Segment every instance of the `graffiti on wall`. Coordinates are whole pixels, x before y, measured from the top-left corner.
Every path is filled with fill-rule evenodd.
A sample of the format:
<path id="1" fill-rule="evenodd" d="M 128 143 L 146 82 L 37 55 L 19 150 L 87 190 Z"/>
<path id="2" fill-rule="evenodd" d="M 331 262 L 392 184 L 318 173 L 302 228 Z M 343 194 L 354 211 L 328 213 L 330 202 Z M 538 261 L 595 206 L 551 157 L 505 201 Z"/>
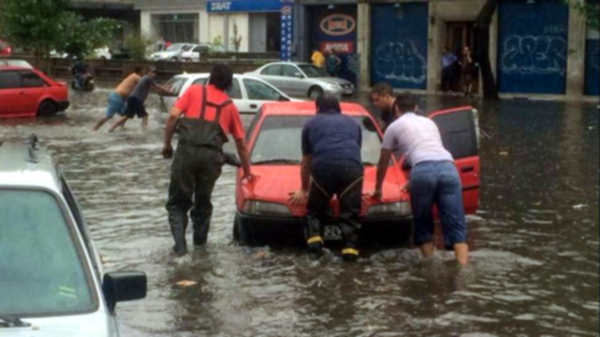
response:
<path id="1" fill-rule="evenodd" d="M 391 80 L 402 81 L 411 83 L 420 84 L 424 82 L 426 78 L 426 57 L 420 52 L 416 46 L 415 41 L 409 40 L 402 42 L 389 42 L 380 44 L 375 50 L 374 59 L 374 71 L 378 76 L 387 80 Z"/>
<path id="2" fill-rule="evenodd" d="M 503 73 L 528 74 L 551 74 L 564 75 L 566 70 L 566 55 L 567 43 L 564 37 L 553 35 L 511 35 L 504 39 L 501 58 L 501 65 Z"/>

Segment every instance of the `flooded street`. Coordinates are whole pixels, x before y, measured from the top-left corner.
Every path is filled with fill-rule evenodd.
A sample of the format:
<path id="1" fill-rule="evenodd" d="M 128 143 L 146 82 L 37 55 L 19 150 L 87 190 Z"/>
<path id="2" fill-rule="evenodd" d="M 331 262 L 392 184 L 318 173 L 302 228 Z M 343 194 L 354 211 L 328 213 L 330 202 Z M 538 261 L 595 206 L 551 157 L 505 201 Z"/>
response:
<path id="1" fill-rule="evenodd" d="M 71 105 L 66 113 L 50 118 L 0 122 L 0 139 L 20 141 L 33 132 L 54 153 L 81 204 L 93 238 L 103 258 L 105 271 L 138 270 L 148 274 L 148 295 L 142 300 L 117 304 L 122 336 L 543 336 L 597 336 L 599 323 L 598 278 L 599 113 L 594 104 L 509 100 L 487 105 L 472 101 L 479 110 L 481 131 L 481 182 L 479 211 L 468 219 L 468 233 L 472 251 L 469 267 L 458 269 L 451 254 L 439 251 L 435 259 L 423 262 L 416 247 L 368 251 L 356 264 L 346 264 L 331 253 L 316 261 L 310 260 L 300 248 L 277 249 L 240 247 L 232 242 L 234 209 L 234 169 L 226 165 L 213 194 L 214 211 L 207 246 L 196 250 L 177 263 L 171 256 L 172 240 L 165 211 L 170 162 L 162 158 L 163 122 L 156 95 L 151 94 L 146 105 L 151 116 L 148 131 L 142 132 L 139 119 L 127 122 L 126 129 L 110 134 L 106 124 L 98 133 L 90 130 L 103 114 L 109 89 L 98 89 L 91 93 L 70 93 Z M 424 103 L 425 111 L 467 103 L 463 98 L 428 97 Z M 194 285 L 186 287 L 175 284 L 181 280 L 195 281 Z M 252 116 L 242 116 L 246 127 Z M 192 237 L 188 228 L 188 244 Z"/>

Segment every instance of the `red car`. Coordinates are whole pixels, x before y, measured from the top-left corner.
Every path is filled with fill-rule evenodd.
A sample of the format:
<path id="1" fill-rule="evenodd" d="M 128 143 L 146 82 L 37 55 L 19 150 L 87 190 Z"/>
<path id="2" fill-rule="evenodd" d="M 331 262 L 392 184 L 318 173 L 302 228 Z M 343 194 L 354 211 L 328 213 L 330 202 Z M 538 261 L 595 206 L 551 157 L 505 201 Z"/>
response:
<path id="1" fill-rule="evenodd" d="M 68 88 L 65 83 L 57 82 L 51 79 L 41 72 L 37 70 L 24 67 L 8 66 L 0 66 L 0 117 L 29 117 L 39 115 L 50 115 L 66 109 L 69 105 L 68 96 Z"/>
<path id="2" fill-rule="evenodd" d="M 306 213 L 305 206 L 293 206 L 288 203 L 289 193 L 300 188 L 301 131 L 304 125 L 316 112 L 314 102 L 276 102 L 265 104 L 255 117 L 247 131 L 247 145 L 250 152 L 251 172 L 258 177 L 251 182 L 241 181 L 243 171 L 238 168 L 236 184 L 236 212 L 233 231 L 234 238 L 243 244 L 254 245 L 285 241 L 299 243 L 303 242 L 303 218 Z M 363 198 L 361 213 L 362 232 L 360 237 L 365 241 L 392 244 L 404 243 L 410 238 L 412 231 L 412 217 L 409 196 L 402 188 L 409 179 L 410 168 L 403 168 L 402 158 L 391 161 L 382 189 L 383 197 L 380 201 L 369 198 Z M 476 110 L 469 106 L 449 110 L 439 111 L 430 115 L 440 128 L 444 143 L 455 157 L 463 185 L 465 211 L 472 214 L 477 208 L 479 181 L 478 135 Z M 341 103 L 342 113 L 353 117 L 362 127 L 362 145 L 361 154 L 364 166 L 363 194 L 372 194 L 375 185 L 376 167 L 380 153 L 382 134 L 371 115 L 360 105 L 352 103 Z M 342 237 L 336 221 L 339 212 L 338 201 L 334 198 L 331 202 L 331 218 L 324 230 L 325 240 L 338 240 Z"/>
<path id="3" fill-rule="evenodd" d="M 10 56 L 12 53 L 12 49 L 10 45 L 9 45 L 5 42 L 1 40 L 0 41 L 0 56 Z"/>

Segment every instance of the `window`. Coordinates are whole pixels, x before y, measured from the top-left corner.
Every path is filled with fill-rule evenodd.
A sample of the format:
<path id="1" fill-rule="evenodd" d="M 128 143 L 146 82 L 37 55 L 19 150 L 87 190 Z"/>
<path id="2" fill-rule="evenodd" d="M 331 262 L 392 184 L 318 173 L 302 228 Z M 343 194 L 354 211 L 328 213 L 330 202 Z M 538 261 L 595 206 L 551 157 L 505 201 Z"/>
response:
<path id="1" fill-rule="evenodd" d="M 226 92 L 231 99 L 241 99 L 242 97 L 240 86 L 238 80 L 234 78 L 232 81 L 232 85 L 230 89 L 226 91 Z M 199 78 L 194 81 L 193 84 L 198 85 L 203 85 L 207 84 L 208 80 L 208 78 Z"/>
<path id="2" fill-rule="evenodd" d="M 314 65 L 308 64 L 302 64 L 304 65 L 299 65 L 299 66 L 306 75 L 306 76 L 311 77 L 328 77 L 330 76 L 324 69 L 315 67 Z"/>
<path id="3" fill-rule="evenodd" d="M 15 71 L 0 71 L 0 89 L 4 89 L 19 88 L 20 86 L 21 80 L 19 74 Z"/>
<path id="4" fill-rule="evenodd" d="M 298 78 L 302 76 L 303 77 L 300 71 L 295 66 L 289 65 L 284 65 L 283 68 L 283 76 L 290 77 Z"/>
<path id="5" fill-rule="evenodd" d="M 257 162 L 275 160 L 281 160 L 300 161 L 302 156 L 301 143 L 301 135 L 303 127 L 313 116 L 270 116 L 265 118 L 260 128 L 258 136 L 251 151 L 251 162 Z M 379 136 L 372 121 L 369 117 L 361 117 L 357 116 L 352 118 L 361 126 L 362 134 L 362 139 L 361 156 L 362 160 L 365 165 L 376 165 L 379 159 L 381 145 L 381 141 Z"/>
<path id="6" fill-rule="evenodd" d="M 258 81 L 250 79 L 243 79 L 244 83 L 248 97 L 248 99 L 255 100 L 279 100 L 281 96 L 279 92 L 267 85 Z"/>
<path id="7" fill-rule="evenodd" d="M 267 67 L 261 71 L 261 74 L 265 75 L 280 76 L 281 76 L 282 69 L 281 71 L 282 65 L 272 65 Z"/>
<path id="8" fill-rule="evenodd" d="M 170 91 L 178 94 L 179 95 L 181 90 L 183 86 L 186 82 L 188 78 L 182 77 L 174 77 L 167 81 L 165 85 Z"/>
<path id="9" fill-rule="evenodd" d="M 31 190 L 0 189 L 0 226 L 0 257 L 0 272 L 0 313 L 8 315 L 26 316 L 40 314 L 59 314 L 91 311 L 97 304 L 96 298 L 92 297 L 90 280 L 82 258 L 81 246 L 75 244 L 76 236 L 66 219 L 58 201 L 53 195 L 45 191 Z"/>
<path id="10" fill-rule="evenodd" d="M 41 87 L 45 86 L 45 84 L 43 80 L 36 74 L 30 71 L 25 71 L 27 72 L 21 72 L 22 87 L 28 87 L 26 88 L 37 87 Z"/>

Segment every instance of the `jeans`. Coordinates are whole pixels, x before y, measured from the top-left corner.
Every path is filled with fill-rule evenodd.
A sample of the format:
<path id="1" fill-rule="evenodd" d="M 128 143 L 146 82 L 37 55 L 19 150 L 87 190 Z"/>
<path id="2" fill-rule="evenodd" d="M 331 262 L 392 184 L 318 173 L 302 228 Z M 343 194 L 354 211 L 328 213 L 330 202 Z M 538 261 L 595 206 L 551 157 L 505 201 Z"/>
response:
<path id="1" fill-rule="evenodd" d="M 410 179 L 410 195 L 415 227 L 415 244 L 419 245 L 433 241 L 434 221 L 431 207 L 436 204 L 443 231 L 445 249 L 452 249 L 455 243 L 466 242 L 466 225 L 465 221 L 460 178 L 452 161 L 427 161 L 419 163 L 412 168 Z"/>

